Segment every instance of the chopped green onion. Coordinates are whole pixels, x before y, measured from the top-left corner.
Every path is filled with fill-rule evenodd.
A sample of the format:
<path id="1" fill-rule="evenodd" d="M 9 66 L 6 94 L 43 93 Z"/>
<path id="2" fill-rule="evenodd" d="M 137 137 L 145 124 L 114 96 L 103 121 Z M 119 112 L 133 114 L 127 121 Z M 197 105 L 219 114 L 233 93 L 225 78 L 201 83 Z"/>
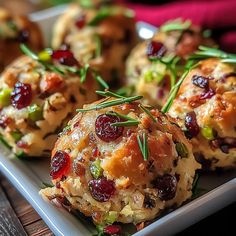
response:
<path id="1" fill-rule="evenodd" d="M 213 140 L 215 138 L 215 134 L 214 130 L 210 127 L 208 126 L 204 126 L 206 127 L 201 128 L 201 132 L 202 136 L 209 140 Z"/>
<path id="2" fill-rule="evenodd" d="M 10 105 L 11 101 L 11 99 L 10 101 L 12 89 L 8 88 L 5 88 L 1 90 L 0 93 L 0 107 L 4 107 Z"/>
<path id="3" fill-rule="evenodd" d="M 23 134 L 19 131 L 13 131 L 12 130 L 11 135 L 16 142 L 20 140 L 23 136 Z"/>
<path id="4" fill-rule="evenodd" d="M 95 161 L 91 163 L 90 168 L 91 176 L 92 174 L 93 178 L 97 179 L 102 176 L 103 172 L 103 169 L 101 167 L 101 161 L 100 159 L 96 159 Z"/>
<path id="5" fill-rule="evenodd" d="M 117 220 L 118 216 L 118 212 L 116 211 L 109 211 L 105 219 L 106 224 L 107 224 L 111 225 L 112 224 Z"/>
<path id="6" fill-rule="evenodd" d="M 39 60 L 43 62 L 49 62 L 51 59 L 51 52 L 48 50 L 46 49 L 44 50 L 40 52 L 39 51 L 38 58 Z"/>
<path id="7" fill-rule="evenodd" d="M 39 120 L 42 120 L 43 118 L 43 111 L 41 107 L 36 104 L 34 104 L 28 107 L 28 118 L 33 121 L 35 122 Z"/>
<path id="8" fill-rule="evenodd" d="M 148 151 L 148 145 L 146 133 L 142 133 L 142 141 L 139 135 L 137 135 L 137 139 L 139 147 L 145 161 L 149 160 L 148 159 L 149 152 Z"/>
<path id="9" fill-rule="evenodd" d="M 176 150 L 178 154 L 181 158 L 187 158 L 188 156 L 188 150 L 185 144 L 183 143 L 177 142 L 175 145 Z"/>

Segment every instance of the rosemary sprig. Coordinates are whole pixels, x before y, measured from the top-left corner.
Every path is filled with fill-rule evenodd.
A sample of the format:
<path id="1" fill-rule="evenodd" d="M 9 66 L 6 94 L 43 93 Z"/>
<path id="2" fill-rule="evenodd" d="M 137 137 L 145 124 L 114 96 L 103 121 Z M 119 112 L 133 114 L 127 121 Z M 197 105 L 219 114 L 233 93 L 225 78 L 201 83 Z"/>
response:
<path id="1" fill-rule="evenodd" d="M 28 48 L 25 44 L 21 44 L 20 47 L 23 53 L 28 56 L 32 58 L 34 60 L 38 61 L 43 67 L 44 68 L 57 73 L 64 75 L 67 73 L 72 73 L 77 75 L 80 76 L 80 82 L 83 83 L 84 83 L 87 77 L 87 74 L 90 68 L 89 64 L 85 64 L 85 66 L 79 69 L 75 67 L 71 66 L 64 65 L 56 66 L 49 62 L 42 61 L 37 55 Z M 101 84 L 101 86 L 107 89 L 109 88 L 108 84 L 96 73 L 93 70 L 93 77 L 97 82 Z"/>
<path id="2" fill-rule="evenodd" d="M 95 33 L 94 38 L 96 45 L 96 49 L 95 54 L 96 58 L 101 56 L 102 52 L 102 44 L 101 39 L 97 33 L 96 35 Z"/>
<path id="3" fill-rule="evenodd" d="M 186 66 L 186 70 L 185 71 L 177 83 L 172 87 L 168 97 L 167 101 L 164 105 L 161 110 L 161 112 L 165 113 L 168 112 L 178 92 L 181 85 L 191 69 L 192 69 L 198 64 L 193 65 L 193 61 L 189 61 Z"/>
<path id="4" fill-rule="evenodd" d="M 109 85 L 104 81 L 100 75 L 96 74 L 94 74 L 94 77 L 95 79 L 103 88 L 108 89 L 109 89 Z"/>
<path id="5" fill-rule="evenodd" d="M 142 96 L 132 96 L 134 97 L 129 97 L 119 98 L 109 101 L 107 101 L 107 100 L 98 104 L 97 104 L 85 109 L 77 109 L 77 112 L 85 112 L 95 110 L 97 110 L 113 106 L 122 104 L 126 103 L 130 103 L 134 101 L 142 99 Z"/>
<path id="6" fill-rule="evenodd" d="M 160 58 L 156 57 L 150 58 L 148 59 L 153 62 L 158 62 L 166 66 L 166 71 L 168 71 L 170 75 L 171 84 L 171 88 L 175 85 L 177 77 L 177 72 L 176 74 L 177 69 L 176 69 L 178 61 L 179 63 L 180 58 L 177 56 L 170 56 L 168 57 L 164 57 Z M 164 79 L 164 76 L 163 77 Z"/>
<path id="7" fill-rule="evenodd" d="M 232 54 L 228 53 L 225 52 L 215 48 L 211 48 L 203 46 L 199 46 L 199 49 L 196 53 L 191 56 L 190 56 L 189 60 L 201 60 L 211 58 L 218 58 L 222 60 L 222 62 L 229 63 L 236 63 L 236 54 Z"/>
<path id="8" fill-rule="evenodd" d="M 126 98 L 126 97 L 110 91 L 96 91 L 96 93 L 102 96 L 107 97 L 111 97 L 122 98 Z"/>
<path id="9" fill-rule="evenodd" d="M 155 123 L 156 121 L 156 119 L 146 107 L 141 104 L 139 104 L 139 107 L 152 119 Z"/>
<path id="10" fill-rule="evenodd" d="M 126 115 L 115 112 L 107 112 L 106 114 L 110 115 L 114 115 L 123 119 L 127 121 L 119 122 L 117 122 L 110 125 L 112 126 L 137 126 L 140 122 L 137 120 L 128 116 L 126 116 Z"/>
<path id="11" fill-rule="evenodd" d="M 160 31 L 165 32 L 177 30 L 182 31 L 187 29 L 191 26 L 192 22 L 189 20 L 183 21 L 180 19 L 175 19 L 177 20 L 170 21 L 161 26 Z"/>
<path id="12" fill-rule="evenodd" d="M 149 160 L 148 159 L 149 152 L 148 151 L 148 145 L 146 133 L 142 133 L 142 141 L 139 134 L 138 136 L 137 134 L 137 139 L 139 147 L 145 161 Z"/>

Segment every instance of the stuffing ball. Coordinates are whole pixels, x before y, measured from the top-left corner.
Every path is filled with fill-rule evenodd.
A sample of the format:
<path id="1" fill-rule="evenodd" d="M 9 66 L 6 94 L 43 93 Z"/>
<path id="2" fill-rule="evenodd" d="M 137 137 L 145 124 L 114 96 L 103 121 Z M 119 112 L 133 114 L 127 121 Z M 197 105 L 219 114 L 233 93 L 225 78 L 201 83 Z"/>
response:
<path id="1" fill-rule="evenodd" d="M 168 22 L 161 27 L 151 40 L 145 41 L 137 45 L 132 51 L 128 59 L 127 58 L 126 68 L 127 86 L 134 86 L 135 94 L 144 95 L 144 102 L 159 108 L 162 107 L 167 99 L 171 86 L 174 84 L 176 79 L 178 79 L 182 72 L 181 65 L 183 65 L 185 60 L 190 55 L 201 45 L 213 45 L 213 41 L 208 38 L 204 38 L 202 30 L 198 27 L 193 25 L 188 21 L 182 22 L 180 20 Z M 173 61 L 171 68 L 159 60 L 168 61 L 174 56 L 179 57 L 179 61 Z M 176 23 L 179 27 L 174 26 Z M 176 62 L 178 66 L 175 68 Z"/>
<path id="2" fill-rule="evenodd" d="M 217 59 L 206 59 L 208 60 L 201 61 L 197 67 L 191 70 L 181 86 L 177 96 L 170 109 L 169 114 L 179 120 L 179 125 L 186 131 L 186 135 L 190 138 L 193 144 L 193 149 L 195 157 L 202 165 L 204 169 L 229 168 L 236 168 L 236 83 L 236 73 L 235 66 L 224 63 Z"/>
<path id="3" fill-rule="evenodd" d="M 37 24 L 30 21 L 27 17 L 23 16 L 12 16 L 8 11 L 3 8 L 0 8 L 0 72 L 12 61 L 18 56 L 22 54 L 19 48 L 19 43 L 25 43 L 29 45 L 33 49 L 37 51 L 42 49 L 43 45 L 43 39 L 39 28 Z"/>
<path id="4" fill-rule="evenodd" d="M 75 4 L 70 6 L 67 10 L 57 21 L 54 28 L 52 44 L 53 48 L 58 49 L 62 47 L 69 47 L 75 55 L 76 59 L 84 63 L 89 63 L 91 67 L 98 71 L 103 78 L 108 81 L 115 80 L 116 82 L 124 77 L 124 70 L 125 64 L 124 62 L 130 51 L 136 43 L 136 38 L 135 23 L 132 11 L 118 6 L 103 6 L 95 8 L 84 8 Z"/>
<path id="5" fill-rule="evenodd" d="M 1 137 L 12 149 L 15 154 L 19 156 L 49 156 L 54 145 L 59 131 L 64 127 L 74 113 L 76 108 L 81 107 L 85 103 L 96 100 L 97 96 L 94 92 L 97 88 L 96 81 L 88 77 L 84 83 L 80 83 L 80 77 L 72 73 L 64 73 L 64 75 L 49 69 L 49 64 L 51 69 L 56 68 L 56 66 L 48 63 L 42 64 L 26 56 L 22 56 L 9 65 L 2 74 L 0 78 L 0 131 Z M 47 64 L 47 70 L 45 67 Z"/>
<path id="6" fill-rule="evenodd" d="M 172 119 L 156 110 L 150 110 L 151 116 L 142 110 L 138 101 L 97 109 L 101 105 L 117 101 L 110 98 L 85 106 L 90 111 L 78 113 L 68 124 L 68 129 L 60 135 L 52 152 L 51 167 L 50 173 L 54 187 L 41 190 L 41 194 L 45 199 L 65 205 L 80 211 L 87 216 L 91 216 L 95 224 L 109 225 L 114 222 L 131 223 L 135 224 L 153 219 L 165 209 L 174 206 L 178 206 L 191 197 L 193 180 L 195 175 L 195 170 L 200 167 L 193 157 L 191 145 L 186 138 L 181 130 Z"/>

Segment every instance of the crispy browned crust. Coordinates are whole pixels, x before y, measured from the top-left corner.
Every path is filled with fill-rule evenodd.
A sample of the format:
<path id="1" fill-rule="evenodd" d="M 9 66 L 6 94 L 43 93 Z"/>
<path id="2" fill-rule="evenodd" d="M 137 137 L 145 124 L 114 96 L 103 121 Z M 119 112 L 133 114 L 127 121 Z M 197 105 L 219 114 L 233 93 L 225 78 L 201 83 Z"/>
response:
<path id="1" fill-rule="evenodd" d="M 170 110 L 171 115 L 178 118 L 182 127 L 184 127 L 184 123 L 183 121 L 187 112 L 194 111 L 197 117 L 198 125 L 202 128 L 207 126 L 212 128 L 217 134 L 216 138 L 236 138 L 236 134 L 235 130 L 236 124 L 236 78 L 235 67 L 229 64 L 226 64 L 217 59 L 209 59 L 200 62 L 198 67 L 192 70 L 188 75 L 181 86 L 177 96 Z M 217 167 L 236 167 L 236 152 L 235 148 L 230 149 L 229 153 L 225 153 L 220 150 L 220 147 L 216 148 L 212 148 L 209 141 L 200 134 L 192 140 L 194 148 L 194 152 L 203 154 L 204 158 L 213 162 L 207 167 L 214 169 Z M 192 77 L 195 75 L 203 76 L 211 79 L 209 81 L 209 86 L 216 94 L 209 99 L 201 99 L 201 95 L 205 90 L 196 86 L 192 83 Z"/>

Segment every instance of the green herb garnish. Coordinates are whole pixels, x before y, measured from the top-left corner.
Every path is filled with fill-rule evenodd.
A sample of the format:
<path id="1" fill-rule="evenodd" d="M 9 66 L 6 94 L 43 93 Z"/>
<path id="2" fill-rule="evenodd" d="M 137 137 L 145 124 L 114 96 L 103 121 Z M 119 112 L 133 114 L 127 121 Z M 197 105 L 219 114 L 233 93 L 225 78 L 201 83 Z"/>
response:
<path id="1" fill-rule="evenodd" d="M 196 53 L 191 56 L 190 56 L 189 60 L 201 60 L 211 58 L 217 58 L 221 59 L 222 62 L 229 63 L 236 63 L 236 54 L 230 54 L 215 48 L 211 48 L 203 46 L 200 46 L 198 51 Z"/>
<path id="2" fill-rule="evenodd" d="M 0 141 L 6 148 L 11 149 L 12 149 L 12 148 L 8 142 L 4 139 L 2 135 L 0 135 Z"/>
<path id="3" fill-rule="evenodd" d="M 102 96 L 107 97 L 111 97 L 122 98 L 126 98 L 126 97 L 110 91 L 96 91 L 96 93 Z"/>
<path id="4" fill-rule="evenodd" d="M 43 188 L 42 186 L 43 190 L 45 188 L 51 187 L 54 187 L 52 184 L 44 182 L 42 182 Z"/>
<path id="5" fill-rule="evenodd" d="M 182 31 L 186 30 L 191 26 L 192 22 L 189 20 L 183 21 L 180 19 L 176 19 L 178 20 L 170 21 L 161 26 L 160 31 L 165 32 L 179 30 L 177 31 Z"/>
<path id="6" fill-rule="evenodd" d="M 146 161 L 148 160 L 148 156 L 149 154 L 148 149 L 148 145 L 146 133 L 142 133 L 142 137 L 141 139 L 139 135 L 137 135 L 138 144 L 144 159 Z"/>
<path id="7" fill-rule="evenodd" d="M 85 82 L 87 76 L 87 72 L 88 72 L 90 66 L 88 65 L 90 64 L 85 64 L 84 68 L 81 68 L 80 72 L 81 80 L 80 78 L 81 83 Z"/>
<path id="8" fill-rule="evenodd" d="M 100 103 L 89 107 L 90 108 L 82 109 L 77 109 L 77 112 L 85 112 L 95 110 L 97 110 L 113 106 L 120 105 L 126 103 L 130 103 L 134 101 L 139 100 L 143 98 L 142 96 L 134 96 L 132 97 L 127 97 L 115 99 L 111 101 L 108 101 L 106 100 Z"/>
<path id="9" fill-rule="evenodd" d="M 164 105 L 161 110 L 161 112 L 165 113 L 168 112 L 178 92 L 181 85 L 191 69 L 195 67 L 198 64 L 193 65 L 193 62 L 189 62 L 191 63 L 187 63 L 186 67 L 186 71 L 183 74 L 179 80 L 172 88 L 169 94 L 169 96 L 166 103 Z"/>
<path id="10" fill-rule="evenodd" d="M 144 105 L 140 104 L 139 103 L 139 107 L 151 118 L 155 123 L 156 121 L 156 119 L 151 113 Z"/>
<path id="11" fill-rule="evenodd" d="M 109 89 L 109 85 L 104 81 L 100 75 L 95 74 L 94 77 L 95 79 L 103 88 L 108 89 Z"/>
<path id="12" fill-rule="evenodd" d="M 100 36 L 97 34 L 95 34 L 94 37 L 96 45 L 96 49 L 95 54 L 96 58 L 101 56 L 102 52 L 101 49 L 102 51 L 101 47 L 102 49 L 102 44 Z"/>
<path id="13" fill-rule="evenodd" d="M 137 126 L 140 122 L 137 120 L 128 116 L 126 116 L 126 115 L 115 112 L 111 111 L 113 112 L 108 112 L 105 114 L 110 115 L 111 115 L 119 117 L 128 121 L 118 122 L 111 124 L 111 126 Z"/>
<path id="14" fill-rule="evenodd" d="M 126 86 L 122 87 L 116 91 L 117 94 L 125 96 L 131 96 L 134 92 L 135 88 L 134 85 L 128 85 L 130 86 Z"/>

